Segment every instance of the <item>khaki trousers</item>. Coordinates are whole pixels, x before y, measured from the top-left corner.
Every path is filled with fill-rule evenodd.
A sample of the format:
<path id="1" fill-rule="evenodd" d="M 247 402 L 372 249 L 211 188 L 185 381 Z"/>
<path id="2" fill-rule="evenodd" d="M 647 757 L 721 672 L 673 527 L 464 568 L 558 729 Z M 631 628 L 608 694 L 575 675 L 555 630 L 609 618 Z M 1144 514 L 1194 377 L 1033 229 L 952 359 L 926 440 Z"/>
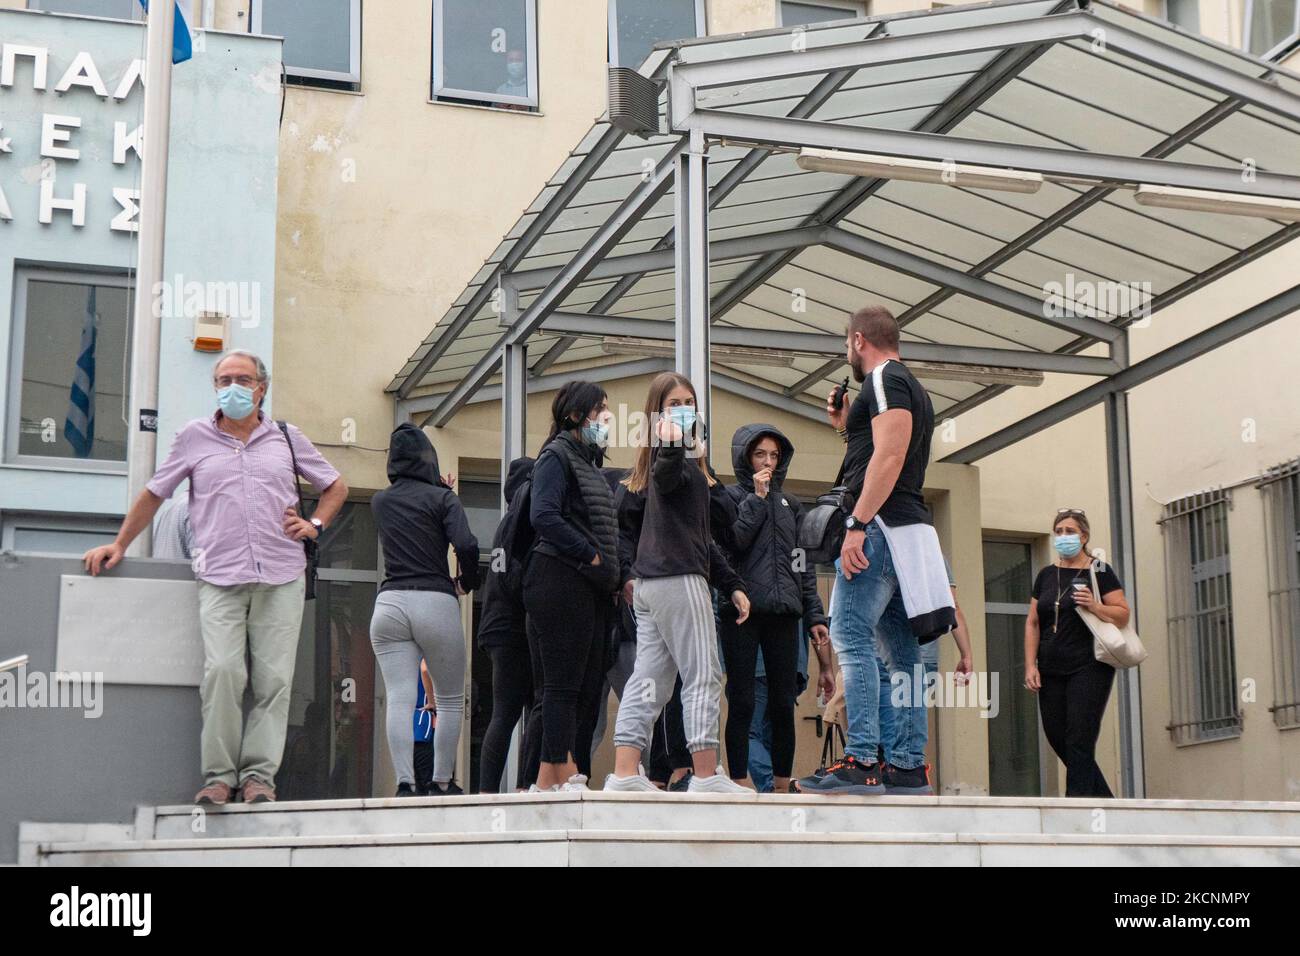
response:
<path id="1" fill-rule="evenodd" d="M 234 788 L 254 775 L 272 787 L 284 750 L 292 682 L 304 603 L 305 577 L 282 585 L 257 584 L 221 586 L 199 581 L 200 622 L 205 651 L 204 674 L 200 689 L 202 708 L 201 759 L 205 784 L 221 781 Z M 251 678 L 254 703 L 245 726 L 242 713 L 244 691 Z M 251 658 L 251 668 L 246 662 L 246 652 Z"/>

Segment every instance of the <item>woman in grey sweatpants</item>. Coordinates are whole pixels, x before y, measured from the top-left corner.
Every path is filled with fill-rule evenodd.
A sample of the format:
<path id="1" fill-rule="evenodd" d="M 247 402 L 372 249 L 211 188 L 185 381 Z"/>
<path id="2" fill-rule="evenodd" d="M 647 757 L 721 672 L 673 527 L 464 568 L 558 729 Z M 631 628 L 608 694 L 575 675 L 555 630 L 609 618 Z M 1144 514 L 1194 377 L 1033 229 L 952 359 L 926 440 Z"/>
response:
<path id="1" fill-rule="evenodd" d="M 439 474 L 436 453 L 424 431 L 406 423 L 391 433 L 388 464 L 389 487 L 374 495 L 371 505 L 384 554 L 385 577 L 377 595 L 371 625 L 371 640 L 386 688 L 386 729 L 400 797 L 417 795 L 413 765 L 412 724 L 422 657 L 432 678 L 438 718 L 434 741 L 433 795 L 461 792 L 452 781 L 464 707 L 466 652 L 458 597 L 477 587 L 479 548 L 457 496 Z M 453 580 L 446 558 L 449 545 L 455 550 L 460 574 Z"/>
<path id="2" fill-rule="evenodd" d="M 378 593 L 371 624 L 371 642 L 386 688 L 386 728 L 396 779 L 415 790 L 412 737 L 412 719 L 417 699 L 417 688 L 411 677 L 419 678 L 421 658 L 425 661 L 434 687 L 437 717 L 434 739 L 433 783 L 444 792 L 452 779 L 462 723 L 466 655 L 459 604 L 455 596 L 429 590 L 395 590 Z"/>
<path id="3" fill-rule="evenodd" d="M 702 433 L 696 422 L 694 389 L 688 379 L 667 371 L 651 382 L 646 408 L 655 440 L 639 450 L 636 464 L 625 482 L 630 491 L 646 494 L 646 506 L 633 566 L 632 599 L 637 621 L 637 647 L 634 667 L 621 699 L 615 730 L 615 771 L 606 778 L 606 791 L 658 791 L 638 765 L 650 743 L 652 725 L 672 695 L 678 672 L 682 678 L 683 721 L 694 772 L 688 787 L 690 792 L 750 792 L 731 781 L 719 766 L 717 730 L 722 686 L 709 581 L 714 579 L 730 596 L 742 621 L 748 615 L 749 603 L 740 578 L 732 570 L 711 537 L 709 518 L 710 488 L 714 481 L 706 469 Z"/>

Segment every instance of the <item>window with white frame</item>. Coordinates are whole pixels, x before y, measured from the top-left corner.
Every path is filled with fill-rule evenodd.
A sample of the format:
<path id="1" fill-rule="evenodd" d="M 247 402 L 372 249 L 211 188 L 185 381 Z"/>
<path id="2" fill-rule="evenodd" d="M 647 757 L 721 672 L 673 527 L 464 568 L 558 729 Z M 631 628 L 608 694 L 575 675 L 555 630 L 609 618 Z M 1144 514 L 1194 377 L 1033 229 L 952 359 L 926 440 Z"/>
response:
<path id="1" fill-rule="evenodd" d="M 1300 727 L 1300 458 L 1266 471 L 1259 485 L 1264 500 L 1269 597 L 1274 669 L 1272 714 L 1276 725 L 1283 728 Z"/>
<path id="2" fill-rule="evenodd" d="M 28 0 L 28 8 L 33 10 L 117 19 L 144 20 L 144 11 L 139 0 Z M 180 8 L 188 26 L 193 29 L 198 26 L 196 17 L 198 0 L 179 0 Z"/>
<path id="3" fill-rule="evenodd" d="M 1164 19 L 1188 32 L 1199 33 L 1200 29 L 1200 0 L 1164 0 Z"/>
<path id="4" fill-rule="evenodd" d="M 257 34 L 284 37 L 283 60 L 286 76 L 300 84 L 358 89 L 361 77 L 361 0 L 252 0 L 251 30 Z"/>
<path id="5" fill-rule="evenodd" d="M 1225 490 L 1215 490 L 1180 499 L 1166 506 L 1161 521 L 1166 556 L 1168 633 L 1172 718 L 1169 729 L 1176 744 L 1188 744 L 1241 735 L 1242 716 L 1238 705 L 1228 523 L 1231 498 Z"/>
<path id="6" fill-rule="evenodd" d="M 838 0 L 819 0 L 819 2 L 788 2 L 781 0 L 778 5 L 779 21 L 782 26 L 804 25 L 862 17 L 866 15 L 866 5 L 861 3 L 838 2 Z"/>
<path id="7" fill-rule="evenodd" d="M 536 0 L 433 0 L 432 75 L 432 99 L 536 112 L 539 103 L 538 83 L 536 19 Z"/>
<path id="8" fill-rule="evenodd" d="M 1300 42 L 1300 0 L 1246 0 L 1244 44 L 1248 52 L 1266 58 L 1273 58 L 1281 55 Z"/>
<path id="9" fill-rule="evenodd" d="M 706 17 L 704 0 L 609 0 L 609 65 L 636 68 L 642 63 L 658 43 L 706 35 Z"/>
<path id="10" fill-rule="evenodd" d="M 14 463 L 63 465 L 88 470 L 121 471 L 126 458 L 128 405 L 126 395 L 127 345 L 132 312 L 131 293 L 125 276 L 24 269 L 16 273 L 9 391 L 6 421 L 5 460 Z"/>

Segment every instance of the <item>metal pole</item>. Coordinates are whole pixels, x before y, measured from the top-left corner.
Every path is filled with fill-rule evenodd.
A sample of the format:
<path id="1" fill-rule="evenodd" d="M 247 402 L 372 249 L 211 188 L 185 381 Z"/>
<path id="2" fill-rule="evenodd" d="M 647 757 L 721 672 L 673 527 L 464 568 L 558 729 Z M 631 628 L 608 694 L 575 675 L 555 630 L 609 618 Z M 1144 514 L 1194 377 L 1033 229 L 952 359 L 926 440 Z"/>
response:
<path id="1" fill-rule="evenodd" d="M 505 345 L 502 367 L 502 450 L 500 468 L 502 514 L 508 505 L 504 491 L 510 463 L 525 453 L 527 401 L 527 372 L 526 341 Z M 512 322 L 518 318 L 518 291 L 502 284 L 503 315 Z"/>
<path id="2" fill-rule="evenodd" d="M 675 188 L 676 318 L 676 371 L 690 379 L 697 392 L 697 414 L 708 427 L 710 414 L 710 331 L 707 158 L 703 134 L 698 131 L 691 131 L 689 147 L 677 158 Z"/>
<path id="3" fill-rule="evenodd" d="M 1105 410 L 1109 504 L 1112 547 L 1111 563 L 1124 583 L 1134 626 L 1138 623 L 1136 568 L 1127 392 L 1119 391 L 1105 396 Z M 1142 723 L 1140 668 L 1134 667 L 1118 671 L 1117 680 L 1119 693 L 1121 797 L 1144 798 L 1146 794 Z"/>
<path id="4" fill-rule="evenodd" d="M 527 400 L 527 340 L 505 345 L 502 366 L 502 449 L 500 469 L 502 515 L 509 503 L 504 494 L 510 463 L 525 453 Z M 512 733 L 502 778 L 497 789 L 502 793 L 513 792 L 521 757 L 522 722 L 517 722 Z M 519 317 L 519 293 L 512 285 L 502 281 L 500 285 L 503 319 L 512 325 Z M 496 572 L 498 556 L 493 554 L 490 574 Z"/>
<path id="5" fill-rule="evenodd" d="M 144 109 L 144 151 L 142 161 L 138 267 L 134 295 L 128 458 L 128 507 L 144 490 L 156 467 L 159 360 L 161 317 L 155 303 L 156 289 L 163 280 L 168 154 L 170 127 L 172 54 L 175 4 L 161 0 L 153 4 L 147 16 Z M 152 553 L 152 529 L 146 528 L 126 551 L 129 556 L 142 557 Z"/>

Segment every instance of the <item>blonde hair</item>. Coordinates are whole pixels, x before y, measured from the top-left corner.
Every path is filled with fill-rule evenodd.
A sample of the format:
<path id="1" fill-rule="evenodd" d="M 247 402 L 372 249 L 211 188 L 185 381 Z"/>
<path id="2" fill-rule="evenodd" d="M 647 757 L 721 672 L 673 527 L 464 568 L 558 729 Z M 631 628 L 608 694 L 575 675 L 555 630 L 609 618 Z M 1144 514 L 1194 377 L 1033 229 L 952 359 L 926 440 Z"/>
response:
<path id="1" fill-rule="evenodd" d="M 675 372 L 666 371 L 658 375 L 650 384 L 645 405 L 645 414 L 648 422 L 652 422 L 663 413 L 663 405 L 669 393 L 678 387 L 686 387 L 691 393 L 692 397 L 698 401 L 695 389 L 689 379 Z M 650 461 L 654 435 L 647 435 L 647 441 L 638 450 L 633 467 L 622 483 L 632 492 L 643 493 L 649 484 Z M 717 484 L 709 471 L 706 454 L 697 456 L 698 465 L 710 488 Z"/>

